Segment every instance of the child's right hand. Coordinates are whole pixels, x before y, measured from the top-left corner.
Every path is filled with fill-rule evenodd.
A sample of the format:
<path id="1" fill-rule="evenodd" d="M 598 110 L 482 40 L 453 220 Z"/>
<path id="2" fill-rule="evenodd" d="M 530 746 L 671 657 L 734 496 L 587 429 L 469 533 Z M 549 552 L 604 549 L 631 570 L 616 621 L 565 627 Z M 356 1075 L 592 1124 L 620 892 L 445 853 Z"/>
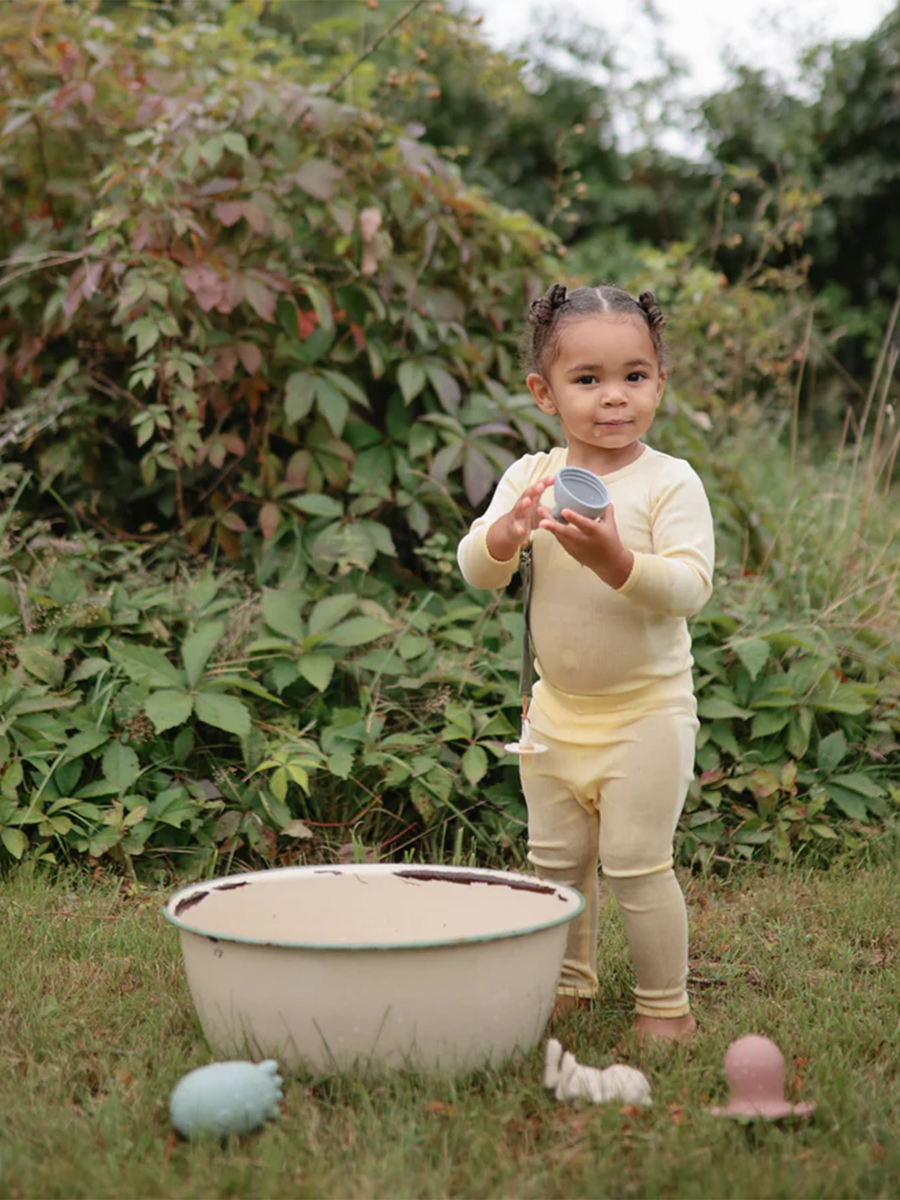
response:
<path id="1" fill-rule="evenodd" d="M 542 495 L 553 483 L 553 476 L 540 481 L 522 493 L 513 509 L 493 523 L 488 531 L 486 544 L 488 551 L 494 559 L 504 562 L 510 559 L 529 541 L 532 531 L 537 528 L 542 520 L 550 517 L 550 511 L 540 503 Z"/>

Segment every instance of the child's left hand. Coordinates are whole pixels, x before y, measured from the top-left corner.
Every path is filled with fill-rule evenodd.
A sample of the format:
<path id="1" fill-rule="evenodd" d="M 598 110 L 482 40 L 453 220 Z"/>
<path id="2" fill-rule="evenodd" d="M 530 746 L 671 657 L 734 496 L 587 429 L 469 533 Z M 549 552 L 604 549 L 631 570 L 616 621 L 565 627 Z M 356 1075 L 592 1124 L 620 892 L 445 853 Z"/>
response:
<path id="1" fill-rule="evenodd" d="M 539 527 L 553 534 L 562 547 L 577 561 L 592 570 L 612 588 L 618 589 L 626 582 L 633 568 L 634 554 L 622 544 L 616 525 L 613 505 L 609 504 L 600 520 L 585 517 L 568 509 L 562 510 L 568 525 L 550 518 L 541 520 Z"/>

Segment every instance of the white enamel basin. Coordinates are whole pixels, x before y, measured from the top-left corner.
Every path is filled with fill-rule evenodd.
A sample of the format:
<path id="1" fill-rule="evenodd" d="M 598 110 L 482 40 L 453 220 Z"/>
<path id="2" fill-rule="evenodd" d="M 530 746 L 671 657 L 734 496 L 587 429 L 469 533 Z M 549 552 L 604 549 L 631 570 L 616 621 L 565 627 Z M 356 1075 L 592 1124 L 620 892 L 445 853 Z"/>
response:
<path id="1" fill-rule="evenodd" d="M 550 1014 L 565 947 L 568 923 L 585 905 L 578 891 L 507 871 L 391 864 L 296 867 L 236 875 L 183 888 L 166 903 L 163 915 L 179 928 L 188 985 L 206 1038 L 219 1056 L 277 1058 L 283 1067 L 315 1070 L 391 1068 L 457 1071 L 498 1064 L 537 1045 Z"/>

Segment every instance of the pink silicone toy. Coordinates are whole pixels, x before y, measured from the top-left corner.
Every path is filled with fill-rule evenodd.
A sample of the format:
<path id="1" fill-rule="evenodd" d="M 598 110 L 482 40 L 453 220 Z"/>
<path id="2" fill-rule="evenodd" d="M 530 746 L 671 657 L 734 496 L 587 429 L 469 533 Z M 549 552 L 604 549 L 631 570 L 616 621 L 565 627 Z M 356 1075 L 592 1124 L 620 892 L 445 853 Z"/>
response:
<path id="1" fill-rule="evenodd" d="M 806 1117 L 815 1109 L 815 1103 L 792 1104 L 784 1098 L 785 1059 L 777 1045 L 767 1038 L 756 1035 L 748 1035 L 732 1043 L 726 1053 L 724 1062 L 725 1072 L 730 1088 L 730 1099 L 727 1107 L 710 1109 L 712 1115 L 776 1120 L 788 1117 Z"/>

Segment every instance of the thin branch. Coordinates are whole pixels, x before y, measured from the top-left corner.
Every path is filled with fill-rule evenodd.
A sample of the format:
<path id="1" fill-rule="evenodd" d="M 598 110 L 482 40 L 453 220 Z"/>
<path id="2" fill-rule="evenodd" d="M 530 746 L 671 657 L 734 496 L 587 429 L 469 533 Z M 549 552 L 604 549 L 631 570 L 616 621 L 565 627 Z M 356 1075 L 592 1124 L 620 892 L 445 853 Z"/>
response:
<path id="1" fill-rule="evenodd" d="M 426 2 L 424 0 L 413 0 L 412 4 L 397 17 L 362 53 L 328 89 L 325 94 L 330 97 L 342 86 L 359 65 L 372 55 L 378 48 L 393 32 L 401 24 Z"/>
<path id="2" fill-rule="evenodd" d="M 859 423 L 847 491 L 847 495 L 841 529 L 845 529 L 848 521 L 853 489 L 855 483 L 865 430 L 884 364 L 890 350 L 900 310 L 900 288 L 897 294 L 889 319 L 876 364 Z"/>
<path id="3" fill-rule="evenodd" d="M 4 287 L 23 276 L 48 267 L 67 265 L 89 257 L 91 253 L 90 248 L 75 253 L 47 255 L 35 260 L 19 260 L 28 263 L 22 269 L 5 275 L 0 279 L 0 287 Z M 13 264 L 16 260 L 6 260 L 2 265 Z"/>

